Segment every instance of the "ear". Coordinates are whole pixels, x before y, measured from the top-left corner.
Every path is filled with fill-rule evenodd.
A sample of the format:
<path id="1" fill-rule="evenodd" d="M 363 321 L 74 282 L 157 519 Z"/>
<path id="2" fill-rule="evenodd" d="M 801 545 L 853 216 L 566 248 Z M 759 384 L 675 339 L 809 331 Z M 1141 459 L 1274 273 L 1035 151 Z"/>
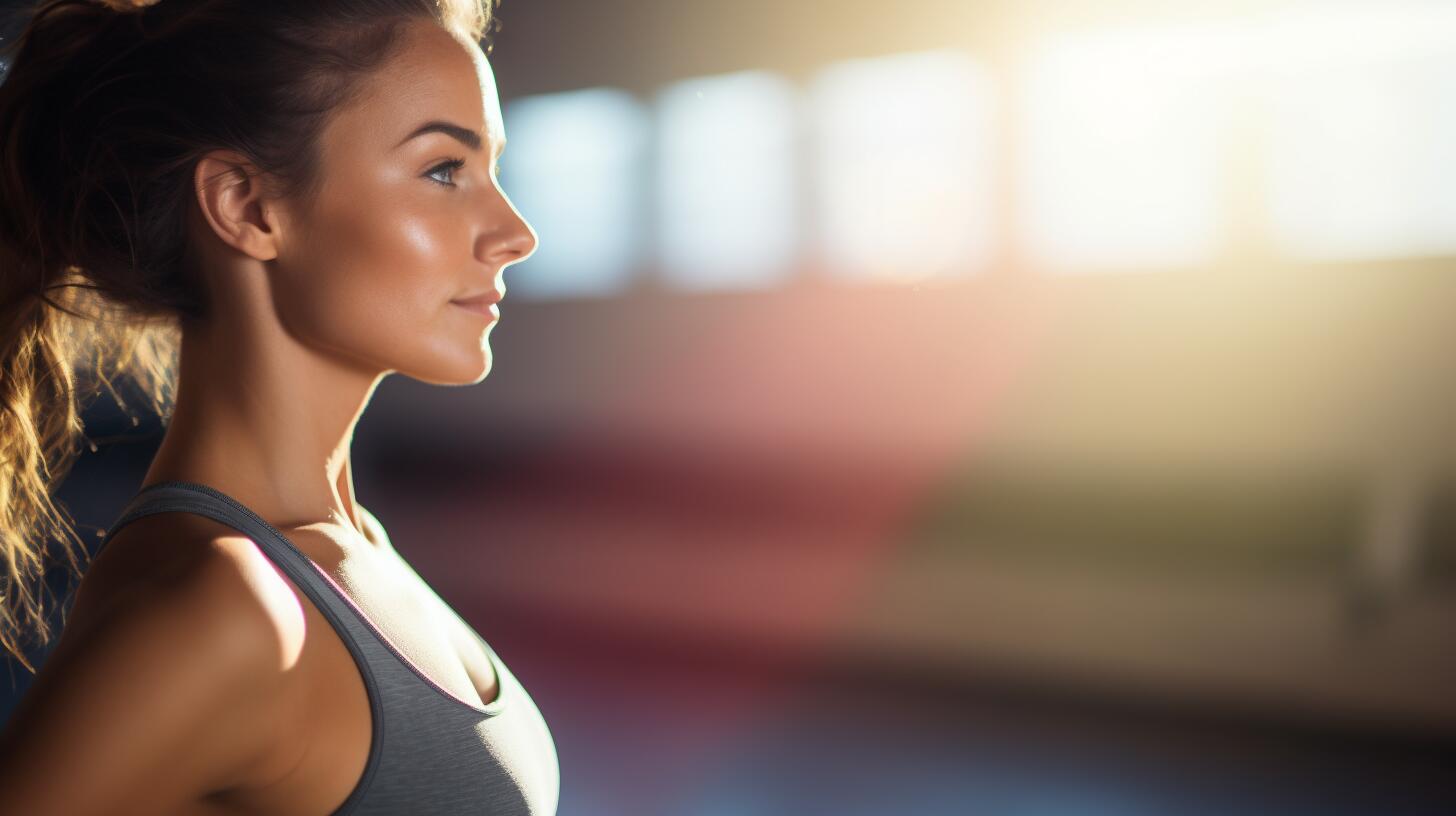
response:
<path id="1" fill-rule="evenodd" d="M 278 256 L 279 225 L 276 202 L 268 197 L 263 186 L 261 173 L 253 163 L 240 153 L 229 150 L 219 150 L 209 153 L 199 160 L 194 170 L 194 187 L 201 214 L 206 222 L 224 243 L 257 260 L 270 260 Z"/>

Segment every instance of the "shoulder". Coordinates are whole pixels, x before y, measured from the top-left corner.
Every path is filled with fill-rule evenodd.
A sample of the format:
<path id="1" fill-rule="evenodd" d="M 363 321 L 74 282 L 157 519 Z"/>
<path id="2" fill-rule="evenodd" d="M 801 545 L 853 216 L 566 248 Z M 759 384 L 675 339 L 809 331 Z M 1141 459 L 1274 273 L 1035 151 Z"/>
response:
<path id="1" fill-rule="evenodd" d="M 297 661 L 301 642 L 294 616 L 298 601 L 258 557 L 249 553 L 250 540 L 233 536 L 220 536 L 196 543 L 197 551 L 176 571 L 134 588 L 129 596 L 115 600 L 104 619 L 90 622 L 88 638 L 114 639 L 119 636 L 137 637 L 135 655 L 195 673 L 195 678 L 220 683 L 220 688 L 239 687 L 238 672 L 250 682 L 278 677 Z"/>
<path id="2" fill-rule="evenodd" d="M 175 514 L 163 514 L 137 520 L 118 533 L 87 571 L 76 596 L 67 629 L 85 630 L 113 620 L 118 614 L 137 613 L 156 608 L 184 611 L 200 626 L 213 625 L 234 636 L 248 636 L 274 642 L 282 666 L 286 667 L 298 658 L 304 616 L 298 600 L 280 572 L 253 540 L 226 526 L 205 518 Z"/>
<path id="3" fill-rule="evenodd" d="M 245 538 L 210 535 L 203 540 L 169 540 L 175 558 L 160 564 L 156 573 L 134 575 L 132 584 L 114 583 L 135 570 L 132 558 L 152 552 L 152 541 L 133 538 L 134 547 L 106 553 L 105 572 L 85 608 L 78 607 L 0 739 L 0 804 L 38 813 L 91 813 L 121 800 L 157 812 L 178 808 L 208 793 L 246 783 L 266 766 L 279 741 L 290 666 L 297 661 L 302 628 L 293 624 L 284 598 L 246 551 Z"/>
<path id="4" fill-rule="evenodd" d="M 145 636 L 135 654 L 171 665 L 196 663 L 198 673 L 210 673 L 234 687 L 239 671 L 251 682 L 266 681 L 278 685 L 301 658 L 306 617 L 299 601 L 284 576 L 252 539 L 225 525 L 194 515 L 164 514 L 136 521 L 118 535 L 86 573 L 82 586 L 94 582 L 94 599 L 78 594 L 62 640 L 75 628 L 78 640 L 87 640 L 107 632 Z"/>

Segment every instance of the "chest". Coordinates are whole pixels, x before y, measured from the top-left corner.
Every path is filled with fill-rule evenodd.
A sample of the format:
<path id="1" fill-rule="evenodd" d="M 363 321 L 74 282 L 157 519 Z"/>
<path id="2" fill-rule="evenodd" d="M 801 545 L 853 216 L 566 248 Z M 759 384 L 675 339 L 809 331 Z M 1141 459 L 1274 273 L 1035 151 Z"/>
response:
<path id="1" fill-rule="evenodd" d="M 495 699 L 500 684 L 491 661 L 478 636 L 392 547 L 375 545 L 348 547 L 329 546 L 315 534 L 305 533 L 290 536 L 359 610 L 361 616 L 410 666 L 445 693 L 476 706 Z M 324 653 L 319 662 L 329 667 L 320 672 L 327 686 L 339 678 L 334 670 L 357 677 L 357 668 L 336 632 L 315 606 L 300 594 L 309 630 L 321 636 L 313 639 Z"/>
<path id="2" fill-rule="evenodd" d="M 284 772 L 275 771 L 250 786 L 228 792 L 227 806 L 236 812 L 289 814 L 328 813 L 345 800 L 364 774 L 371 748 L 373 723 L 368 695 L 354 658 L 326 617 L 291 580 L 282 575 L 299 598 L 305 631 L 304 648 L 299 664 L 301 687 L 291 704 L 290 727 L 300 758 Z M 343 551 L 307 533 L 291 532 L 288 537 L 340 587 L 387 644 L 442 692 L 478 707 L 495 698 L 501 685 L 492 664 L 474 631 L 393 551 L 375 547 Z"/>

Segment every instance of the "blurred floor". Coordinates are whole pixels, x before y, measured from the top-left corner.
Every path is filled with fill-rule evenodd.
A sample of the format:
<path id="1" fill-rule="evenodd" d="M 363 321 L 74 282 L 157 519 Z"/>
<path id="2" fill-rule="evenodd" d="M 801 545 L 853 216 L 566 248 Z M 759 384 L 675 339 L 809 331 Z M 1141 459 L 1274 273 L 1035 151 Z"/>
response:
<path id="1" fill-rule="evenodd" d="M 723 645 L 638 636 L 587 620 L 526 623 L 496 610 L 472 615 L 529 690 L 551 725 L 562 763 L 562 816 L 682 816 L 826 814 L 981 814 L 1002 815 L 1165 814 L 1442 814 L 1456 809 L 1456 791 L 1450 779 L 1450 745 L 1218 718 L 1206 712 L 1147 709 L 1052 697 L 991 682 L 897 676 L 883 668 L 869 673 L 848 665 L 809 666 Z"/>
<path id="2" fill-rule="evenodd" d="M 1448 779 L 1452 741 L 1438 733 L 1414 734 L 1313 717 L 1199 705 L 1102 688 L 1078 693 L 1076 680 L 988 672 L 956 674 L 858 653 L 826 640 L 819 649 L 805 637 L 838 635 L 822 617 L 851 595 L 807 585 L 797 596 L 791 579 L 817 573 L 792 566 L 798 557 L 814 558 L 816 536 L 802 528 L 805 552 L 759 550 L 751 571 L 682 531 L 674 554 L 671 538 L 568 502 L 550 506 L 493 499 L 487 485 L 461 482 L 444 494 L 422 474 L 396 475 L 370 493 L 399 550 L 494 645 L 528 689 L 550 723 L 562 762 L 562 816 L 689 816 L 809 814 L 989 814 L 993 816 L 1193 814 L 1431 814 L 1456 812 L 1456 789 Z M 656 596 L 631 603 L 630 587 L 646 594 L 671 593 L 676 605 Z M 755 607 L 763 618 L 732 617 L 732 610 Z M 700 547 L 696 570 L 684 570 L 694 547 Z M 765 575 L 788 564 L 778 586 Z M 636 552 L 625 564 L 609 555 Z M 706 575 L 717 564 L 729 574 Z"/>

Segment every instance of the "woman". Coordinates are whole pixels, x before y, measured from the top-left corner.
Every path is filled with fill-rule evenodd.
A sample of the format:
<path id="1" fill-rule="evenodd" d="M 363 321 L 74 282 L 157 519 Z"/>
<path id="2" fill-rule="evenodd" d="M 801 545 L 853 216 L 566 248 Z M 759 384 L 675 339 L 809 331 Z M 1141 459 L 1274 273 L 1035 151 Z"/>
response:
<path id="1" fill-rule="evenodd" d="M 0 738 L 0 814 L 554 814 L 560 785 L 554 744 L 535 704 L 494 652 L 394 551 L 382 526 L 355 499 L 350 460 L 352 429 L 381 379 L 395 371 L 434 384 L 477 384 L 491 369 L 489 342 L 505 268 L 533 253 L 538 239 L 498 187 L 495 167 L 505 140 L 493 75 L 480 44 L 491 14 L 481 0 L 178 0 L 124 7 L 87 0 L 45 0 L 28 22 L 0 91 L 0 243 L 4 275 L 0 303 L 0 437 L 6 467 L 0 485 L 0 533 L 7 567 L 1 630 L 10 653 L 28 629 L 46 635 L 38 601 L 44 542 L 75 539 L 49 494 L 82 440 L 75 402 L 129 371 L 165 413 L 167 342 L 181 344 L 167 434 L 140 487 L 87 569 L 59 640 Z M 95 383 L 77 383 L 81 371 L 103 372 Z"/>

